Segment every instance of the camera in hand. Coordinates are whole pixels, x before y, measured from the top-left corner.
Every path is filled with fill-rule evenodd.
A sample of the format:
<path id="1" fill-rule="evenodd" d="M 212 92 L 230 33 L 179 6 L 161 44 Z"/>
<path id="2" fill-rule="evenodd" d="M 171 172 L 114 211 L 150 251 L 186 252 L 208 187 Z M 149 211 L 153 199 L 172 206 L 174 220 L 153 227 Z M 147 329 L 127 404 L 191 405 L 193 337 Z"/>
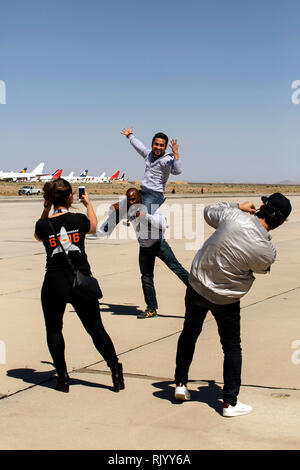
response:
<path id="1" fill-rule="evenodd" d="M 78 189 L 78 198 L 81 199 L 84 194 L 85 196 L 85 186 L 79 186 Z"/>

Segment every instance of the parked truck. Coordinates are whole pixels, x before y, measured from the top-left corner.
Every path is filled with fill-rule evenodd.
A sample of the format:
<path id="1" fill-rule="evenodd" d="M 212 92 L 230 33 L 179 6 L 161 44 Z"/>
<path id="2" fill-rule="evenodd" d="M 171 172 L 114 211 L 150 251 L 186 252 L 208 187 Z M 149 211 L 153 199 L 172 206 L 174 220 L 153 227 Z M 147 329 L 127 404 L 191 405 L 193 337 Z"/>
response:
<path id="1" fill-rule="evenodd" d="M 28 195 L 26 196 L 33 195 L 39 195 L 41 192 L 41 190 L 37 188 L 34 187 L 36 186 L 26 185 L 19 189 L 18 194 L 21 195 Z"/>

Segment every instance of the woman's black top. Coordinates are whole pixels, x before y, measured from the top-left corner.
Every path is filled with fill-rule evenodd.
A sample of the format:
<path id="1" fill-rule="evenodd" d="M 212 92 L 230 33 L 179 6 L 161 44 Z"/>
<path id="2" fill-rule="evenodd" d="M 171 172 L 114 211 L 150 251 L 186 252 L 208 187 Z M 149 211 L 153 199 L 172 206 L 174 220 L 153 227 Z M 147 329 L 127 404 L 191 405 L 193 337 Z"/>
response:
<path id="1" fill-rule="evenodd" d="M 57 242 L 54 234 L 50 227 L 48 220 L 50 221 L 72 264 L 85 274 L 91 274 L 90 266 L 87 260 L 87 256 L 85 252 L 84 243 L 85 235 L 90 231 L 90 222 L 86 215 L 67 212 L 59 216 L 48 219 L 39 219 L 36 223 L 35 232 L 38 238 L 43 241 L 47 253 L 46 272 L 51 273 L 63 270 L 68 269 L 69 265 L 61 248 Z"/>

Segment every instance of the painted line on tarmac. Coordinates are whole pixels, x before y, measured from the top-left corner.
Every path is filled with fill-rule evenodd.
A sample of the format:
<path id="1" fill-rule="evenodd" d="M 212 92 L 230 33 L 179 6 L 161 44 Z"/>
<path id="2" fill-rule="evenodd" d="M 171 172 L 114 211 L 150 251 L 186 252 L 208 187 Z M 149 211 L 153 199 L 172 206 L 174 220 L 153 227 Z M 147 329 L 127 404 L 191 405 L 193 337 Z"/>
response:
<path id="1" fill-rule="evenodd" d="M 251 304 L 245 306 L 240 309 L 243 310 L 247 308 L 251 307 L 257 304 L 264 302 L 264 301 L 272 299 L 282 295 L 285 294 L 295 291 L 299 289 L 300 289 L 300 286 L 299 286 L 277 294 L 271 295 L 273 296 L 266 297 L 266 298 L 255 302 Z"/>
<path id="2" fill-rule="evenodd" d="M 25 292 L 37 290 L 37 289 L 40 290 L 40 284 L 39 286 L 25 289 L 20 290 L 16 291 L 0 293 L 0 296 L 10 295 L 17 294 Z"/>
<path id="3" fill-rule="evenodd" d="M 150 375 L 133 373 L 123 372 L 124 377 L 133 378 L 155 381 L 168 382 L 174 383 L 174 378 L 166 377 L 162 377 Z M 241 384 L 241 387 L 257 388 L 277 390 L 287 390 L 300 391 L 300 388 L 292 387 L 283 387 L 262 385 L 250 384 Z M 111 372 L 109 371 L 88 368 L 81 368 L 72 370 L 72 373 L 84 373 L 106 375 L 111 375 Z M 225 383 L 209 379 L 193 379 L 188 381 L 188 383 L 199 384 L 203 384 L 203 383 L 212 385 L 213 384 L 223 385 Z"/>
<path id="4" fill-rule="evenodd" d="M 182 329 L 177 331 L 170 334 L 143 344 L 133 348 L 127 350 L 118 354 L 118 357 L 128 353 L 142 348 L 148 345 L 153 344 L 181 333 Z M 96 362 L 79 369 L 74 369 L 68 373 L 70 374 L 75 373 L 89 373 L 89 369 L 92 373 L 96 373 L 108 375 L 111 373 L 107 371 L 98 371 L 95 369 L 91 369 L 91 367 L 104 362 L 104 359 L 101 360 Z M 48 378 L 36 384 L 33 384 L 26 388 L 6 395 L 0 394 L 0 400 L 4 399 L 33 388 L 37 386 L 41 385 L 55 378 L 55 369 L 52 375 Z M 163 381 L 167 381 L 174 382 L 174 380 L 170 378 L 165 378 L 153 376 L 149 376 L 141 374 L 124 373 L 124 376 L 135 378 L 139 378 L 151 380 Z M 250 384 L 242 384 L 241 387 L 248 387 L 268 389 L 281 390 L 289 390 L 300 391 L 300 389 L 296 388 L 288 387 L 280 387 L 260 385 Z M 300 289 L 300 287 L 296 287 L 287 291 L 279 293 L 243 307 L 243 309 L 256 305 L 270 299 L 275 298 L 281 295 L 295 291 Z M 216 382 L 209 380 L 190 380 L 187 382 L 194 383 L 200 383 L 204 382 L 209 383 L 213 382 L 217 384 L 221 384 L 224 382 Z M 35 290 L 31 288 L 25 290 Z M 207 321 L 214 321 L 211 319 Z M 0 294 L 1 296 L 6 294 Z"/>
<path id="5" fill-rule="evenodd" d="M 36 244 L 36 240 L 32 239 L 31 241 L 31 239 L 27 239 L 19 240 L 7 239 L 9 240 L 2 240 L 3 242 L 22 243 L 32 243 Z"/>
<path id="6" fill-rule="evenodd" d="M 158 382 L 167 382 L 174 383 L 174 378 L 166 377 L 162 377 L 150 375 L 143 374 L 129 373 L 123 372 L 124 377 L 142 380 L 148 380 Z M 33 384 L 23 389 L 21 389 L 9 394 L 0 394 L 0 400 L 11 397 L 18 394 L 32 389 L 36 387 L 44 384 L 57 378 L 55 374 L 55 369 L 53 372 L 49 372 L 50 376 L 46 379 L 38 383 Z M 300 388 L 290 387 L 282 387 L 262 385 L 252 384 L 241 384 L 241 388 L 252 388 L 272 390 L 300 391 Z M 86 367 L 78 369 L 74 369 L 68 372 L 70 376 L 77 373 L 82 374 L 82 373 L 89 374 L 107 375 L 111 375 L 110 371 L 99 370 Z M 193 379 L 188 381 L 188 383 L 193 384 L 207 384 L 210 386 L 215 384 L 218 385 L 223 385 L 225 383 L 209 379 Z"/>

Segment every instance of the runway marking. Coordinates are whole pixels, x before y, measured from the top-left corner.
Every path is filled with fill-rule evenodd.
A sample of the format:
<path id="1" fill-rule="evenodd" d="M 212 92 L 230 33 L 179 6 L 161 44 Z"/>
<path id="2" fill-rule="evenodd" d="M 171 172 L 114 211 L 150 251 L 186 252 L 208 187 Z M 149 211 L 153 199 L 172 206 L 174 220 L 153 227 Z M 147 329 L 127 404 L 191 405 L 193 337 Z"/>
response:
<path id="1" fill-rule="evenodd" d="M 14 294 L 18 294 L 24 292 L 32 291 L 35 290 L 39 290 L 40 288 L 40 284 L 38 287 L 34 287 L 20 290 L 11 292 L 0 293 L 0 296 L 2 296 Z"/>
<path id="2" fill-rule="evenodd" d="M 245 306 L 241 308 L 241 310 L 252 306 L 263 302 L 270 299 L 277 297 L 281 295 L 289 293 L 299 289 L 300 287 L 300 286 L 299 286 L 277 294 L 275 294 L 271 296 L 267 297 L 264 299 Z"/>
<path id="3" fill-rule="evenodd" d="M 10 262 L 9 261 L 18 259 L 22 258 L 26 258 L 34 256 L 40 256 L 46 254 L 43 252 L 36 252 L 38 253 L 33 253 L 29 255 L 21 255 L 21 254 L 17 256 L 9 256 L 4 258 L 0 258 L 0 260 L 6 261 Z"/>
<path id="4" fill-rule="evenodd" d="M 134 378 L 159 382 L 169 382 L 174 383 L 174 378 L 153 376 L 149 375 L 139 374 L 133 373 L 123 372 L 124 377 L 130 378 Z M 56 379 L 55 371 L 53 371 L 53 375 L 46 379 L 38 383 L 29 386 L 23 389 L 7 394 L 0 394 L 0 400 L 11 397 L 15 395 L 29 390 L 53 380 Z M 288 387 L 281 387 L 261 385 L 251 384 L 241 384 L 241 388 L 254 388 L 272 390 L 300 391 L 300 388 Z M 75 369 L 71 371 L 68 371 L 69 375 L 79 373 L 87 373 L 103 375 L 111 375 L 110 371 L 99 370 L 93 369 L 82 368 L 78 369 Z M 191 380 L 188 380 L 188 383 L 193 384 L 210 384 L 223 385 L 223 382 L 209 379 L 195 379 Z M 274 397 L 275 393 L 270 395 Z M 98 362 L 104 362 L 103 360 Z M 277 395 L 283 395 L 282 393 Z"/>
<path id="5" fill-rule="evenodd" d="M 123 376 L 130 378 L 144 379 L 147 380 L 163 382 L 170 382 L 174 383 L 174 378 L 164 377 L 142 374 L 123 372 Z M 282 387 L 262 385 L 250 384 L 241 384 L 241 387 L 257 388 L 277 390 L 289 390 L 300 391 L 300 388 L 292 387 Z M 94 369 L 85 368 L 75 369 L 70 373 L 87 373 L 105 375 L 111 375 L 111 372 L 109 371 Z M 225 383 L 209 379 L 193 379 L 188 381 L 188 383 L 199 384 L 218 384 L 222 385 Z"/>
<path id="6" fill-rule="evenodd" d="M 36 240 L 33 239 L 31 240 L 32 239 L 28 240 L 24 239 L 20 240 L 13 240 L 9 239 L 11 240 L 1 240 L 4 242 L 20 243 L 31 243 L 36 244 Z"/>

